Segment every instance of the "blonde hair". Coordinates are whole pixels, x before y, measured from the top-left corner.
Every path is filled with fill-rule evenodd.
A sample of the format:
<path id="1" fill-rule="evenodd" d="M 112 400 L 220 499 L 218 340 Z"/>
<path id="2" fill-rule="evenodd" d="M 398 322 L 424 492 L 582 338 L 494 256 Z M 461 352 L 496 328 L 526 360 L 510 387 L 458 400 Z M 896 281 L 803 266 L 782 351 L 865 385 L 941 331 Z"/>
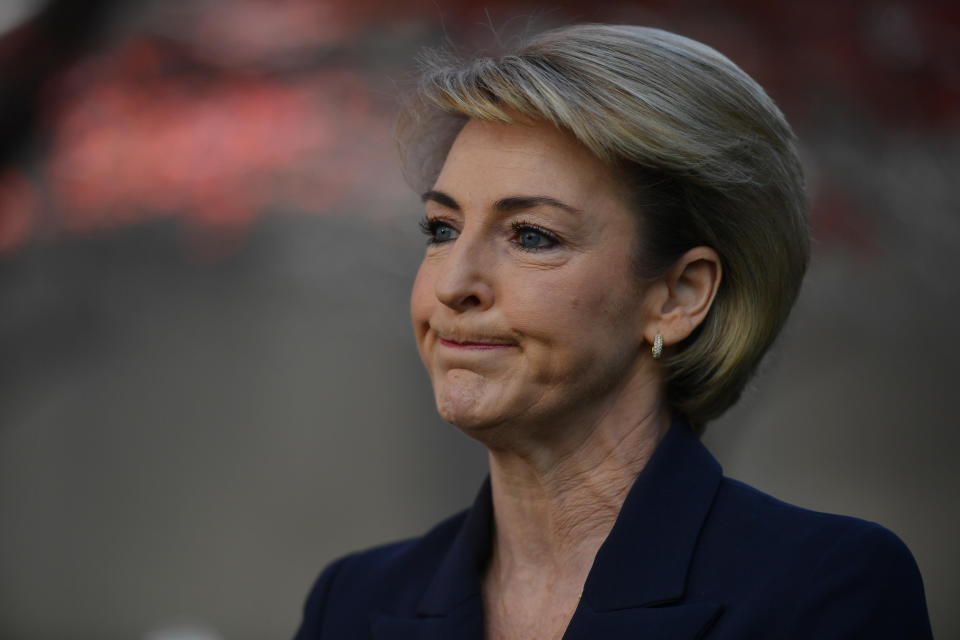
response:
<path id="1" fill-rule="evenodd" d="M 795 136 L 777 107 L 756 82 L 718 51 L 690 39 L 654 28 L 590 24 L 566 27 L 540 34 L 513 53 L 461 62 L 434 54 L 425 58 L 419 85 L 404 105 L 398 123 L 398 141 L 406 175 L 416 186 L 432 184 L 457 133 L 469 118 L 509 123 L 520 117 L 548 122 L 568 132 L 621 175 L 641 223 L 636 270 L 641 278 L 656 278 L 693 246 L 707 245 L 720 255 L 724 276 L 709 313 L 692 335 L 663 355 L 667 402 L 700 429 L 734 403 L 786 319 L 798 293 L 810 252 L 803 176 L 797 154 Z"/>

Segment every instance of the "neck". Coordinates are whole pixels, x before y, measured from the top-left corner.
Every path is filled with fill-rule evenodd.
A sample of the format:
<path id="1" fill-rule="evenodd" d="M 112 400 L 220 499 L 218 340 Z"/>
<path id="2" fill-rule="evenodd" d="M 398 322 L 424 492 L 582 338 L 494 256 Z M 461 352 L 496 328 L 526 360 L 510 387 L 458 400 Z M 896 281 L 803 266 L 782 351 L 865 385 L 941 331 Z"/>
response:
<path id="1" fill-rule="evenodd" d="M 523 584 L 534 590 L 547 587 L 579 593 L 597 552 L 612 528 L 630 488 L 670 425 L 670 413 L 652 398 L 650 402 L 616 402 L 575 429 L 556 428 L 556 434 L 576 434 L 532 447 L 490 448 L 491 485 L 496 527 L 488 579 L 499 585 Z"/>

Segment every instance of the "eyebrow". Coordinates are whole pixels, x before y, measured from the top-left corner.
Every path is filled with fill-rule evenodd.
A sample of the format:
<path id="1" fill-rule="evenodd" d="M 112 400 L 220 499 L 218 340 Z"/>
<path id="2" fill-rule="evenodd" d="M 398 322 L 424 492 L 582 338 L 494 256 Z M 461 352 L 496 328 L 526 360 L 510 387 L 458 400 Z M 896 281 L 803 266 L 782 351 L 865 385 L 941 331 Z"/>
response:
<path id="1" fill-rule="evenodd" d="M 512 196 L 496 200 L 493 207 L 497 212 L 508 213 L 534 208 L 540 206 L 548 206 L 555 207 L 568 212 L 577 214 L 582 213 L 581 210 L 549 196 Z M 444 192 L 435 190 L 428 190 L 420 196 L 423 202 L 433 201 L 445 207 L 459 211 L 461 208 L 454 198 Z"/>

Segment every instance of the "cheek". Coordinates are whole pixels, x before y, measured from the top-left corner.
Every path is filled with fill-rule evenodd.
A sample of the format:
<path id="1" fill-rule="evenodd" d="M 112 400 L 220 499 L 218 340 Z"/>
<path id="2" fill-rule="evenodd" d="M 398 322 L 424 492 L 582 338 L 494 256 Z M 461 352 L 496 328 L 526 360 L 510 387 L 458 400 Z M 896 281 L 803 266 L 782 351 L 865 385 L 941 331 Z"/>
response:
<path id="1" fill-rule="evenodd" d="M 421 345 L 432 310 L 433 303 L 435 299 L 432 271 L 423 262 L 418 271 L 411 291 L 410 306 L 411 319 L 419 347 Z"/>
<path id="2" fill-rule="evenodd" d="M 587 371 L 633 352 L 638 334 L 633 325 L 640 322 L 637 317 L 638 293 L 623 285 L 623 280 L 603 269 L 584 271 L 573 278 L 569 272 L 554 280 L 541 280 L 536 288 L 518 290 L 517 315 L 513 318 L 515 326 L 531 338 L 531 356 L 534 360 L 542 382 L 574 378 Z"/>
<path id="3" fill-rule="evenodd" d="M 612 292 L 607 274 L 577 274 L 575 278 L 569 273 L 558 273 L 556 278 L 540 278 L 534 286 L 518 289 L 513 294 L 518 324 L 522 324 L 522 329 L 532 334 L 540 334 L 546 340 L 554 339 L 566 342 L 578 335 L 582 337 L 599 323 L 606 324 L 609 318 L 616 315 L 621 306 Z"/>

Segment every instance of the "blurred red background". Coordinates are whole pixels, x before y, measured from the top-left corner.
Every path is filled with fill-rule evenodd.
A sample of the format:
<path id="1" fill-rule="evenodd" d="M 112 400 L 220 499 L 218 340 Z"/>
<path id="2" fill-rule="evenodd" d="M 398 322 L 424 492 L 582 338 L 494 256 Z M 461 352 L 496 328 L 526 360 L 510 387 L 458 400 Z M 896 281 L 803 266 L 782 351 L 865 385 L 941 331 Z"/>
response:
<path id="1" fill-rule="evenodd" d="M 232 240 L 268 211 L 317 215 L 372 185 L 392 160 L 389 136 L 397 88 L 408 75 L 417 46 L 438 43 L 441 35 L 468 47 L 515 36 L 531 26 L 597 20 L 662 24 L 711 44 L 731 57 L 765 85 L 801 133 L 827 131 L 855 139 L 879 130 L 924 138 L 955 130 L 960 120 L 960 6 L 951 2 L 772 3 L 744 0 L 721 3 L 671 2 L 566 2 L 545 10 L 506 2 L 404 3 L 368 0 L 349 2 L 234 0 L 227 2 L 113 3 L 102 1 L 81 7 L 54 1 L 0 38 L 0 71 L 9 93 L 2 112 L 3 168 L 0 177 L 0 250 L 9 255 L 32 243 L 53 241 L 65 234 L 98 232 L 159 217 L 177 218 L 187 230 L 212 231 Z M 872 194 L 859 193 L 845 174 L 818 174 L 812 217 L 820 240 L 860 245 L 867 241 Z"/>

